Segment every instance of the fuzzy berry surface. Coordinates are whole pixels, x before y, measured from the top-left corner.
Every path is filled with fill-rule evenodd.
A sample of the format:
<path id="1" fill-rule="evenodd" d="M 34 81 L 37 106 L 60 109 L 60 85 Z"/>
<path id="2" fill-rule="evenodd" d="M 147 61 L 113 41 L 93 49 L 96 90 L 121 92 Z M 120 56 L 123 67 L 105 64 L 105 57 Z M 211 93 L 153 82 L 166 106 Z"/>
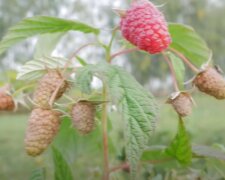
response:
<path id="1" fill-rule="evenodd" d="M 122 34 L 124 37 L 126 39 L 134 45 L 138 47 L 140 49 L 148 52 L 151 54 L 156 54 L 161 52 L 166 49 L 167 49 L 171 42 L 171 37 L 168 31 L 168 28 L 167 23 L 163 15 L 156 7 L 156 6 L 147 0 L 137 0 L 131 4 L 131 8 L 126 11 L 125 15 L 121 17 L 120 27 Z"/>
<path id="2" fill-rule="evenodd" d="M 63 78 L 60 72 L 56 70 L 49 70 L 49 72 L 43 76 L 41 80 L 40 80 L 37 88 L 34 93 L 33 100 L 36 106 L 44 108 L 48 108 L 50 107 L 49 102 L 51 98 L 52 95 L 59 85 L 62 84 L 57 94 L 56 95 L 56 100 L 60 98 L 67 89 L 69 86 L 67 81 L 63 80 Z"/>
<path id="3" fill-rule="evenodd" d="M 59 129 L 60 123 L 60 113 L 56 111 L 52 110 L 48 110 L 39 108 L 33 110 L 29 119 L 25 140 L 25 148 L 28 155 L 33 156 L 37 156 L 44 152 L 53 140 Z"/>
<path id="4" fill-rule="evenodd" d="M 217 99 L 225 99 L 225 82 L 224 78 L 216 69 L 212 67 L 208 67 L 208 68 L 198 74 L 194 80 L 193 83 L 200 91 L 212 96 L 213 96 Z"/>
<path id="5" fill-rule="evenodd" d="M 86 101 L 81 101 L 72 106 L 72 122 L 75 129 L 77 129 L 80 134 L 87 134 L 91 132 L 94 128 L 95 124 L 95 119 L 94 121 L 96 111 L 96 107 L 93 103 Z"/>
<path id="6" fill-rule="evenodd" d="M 182 117 L 184 117 L 190 115 L 192 113 L 192 109 L 193 105 L 192 99 L 190 95 L 186 93 L 182 92 L 183 93 L 180 93 L 177 97 L 173 99 L 170 99 L 166 102 L 170 104 L 171 104 L 176 112 Z"/>
<path id="7" fill-rule="evenodd" d="M 7 93 L 1 92 L 0 93 L 0 111 L 10 111 L 14 110 L 15 106 L 15 105 L 13 98 L 11 96 L 6 94 Z"/>

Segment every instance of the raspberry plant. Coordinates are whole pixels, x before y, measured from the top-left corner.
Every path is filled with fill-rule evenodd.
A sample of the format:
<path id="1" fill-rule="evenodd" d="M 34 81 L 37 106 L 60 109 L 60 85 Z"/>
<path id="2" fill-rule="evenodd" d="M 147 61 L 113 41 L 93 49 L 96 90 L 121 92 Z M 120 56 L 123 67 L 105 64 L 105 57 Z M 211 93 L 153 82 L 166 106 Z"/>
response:
<path id="1" fill-rule="evenodd" d="M 73 150 L 71 138 L 75 136 L 81 137 L 77 134 L 71 133 L 71 129 L 76 129 L 79 133 L 87 135 L 85 141 L 91 140 L 93 133 L 97 132 L 97 143 L 101 138 L 98 133 L 100 126 L 102 130 L 103 166 L 101 175 L 104 180 L 109 179 L 116 170 L 123 170 L 129 173 L 131 179 L 137 179 L 140 175 L 137 170 L 145 162 L 151 162 L 158 158 L 160 163 L 164 163 L 163 159 L 174 160 L 185 166 L 190 166 L 193 160 L 200 157 L 211 157 L 225 160 L 225 155 L 217 150 L 204 146 L 192 146 L 185 125 L 183 118 L 192 112 L 193 102 L 190 91 L 183 86 L 186 64 L 196 75 L 193 81 L 200 91 L 220 99 L 224 99 L 224 86 L 225 82 L 220 73 L 211 64 L 212 53 L 204 41 L 191 27 L 181 24 L 166 22 L 164 16 L 156 6 L 146 0 L 136 0 L 131 3 L 131 7 L 127 11 L 115 9 L 121 18 L 120 24 L 110 31 L 111 37 L 110 41 L 105 44 L 98 39 L 101 29 L 77 21 L 45 16 L 37 16 L 25 19 L 10 29 L 0 43 L 0 54 L 15 44 L 30 37 L 38 35 L 41 40 L 46 33 L 50 39 L 61 33 L 60 37 L 69 31 L 77 31 L 96 35 L 96 41 L 83 45 L 68 58 L 56 57 L 51 56 L 54 47 L 48 47 L 52 50 L 46 55 L 45 49 L 41 49 L 38 56 L 24 65 L 18 73 L 17 80 L 35 82 L 37 86 L 32 99 L 33 107 L 28 124 L 25 141 L 25 148 L 28 155 L 37 156 L 45 152 L 53 141 L 52 150 L 55 168 L 55 179 L 73 179 L 69 159 L 65 157 L 64 153 Z M 172 74 L 175 92 L 171 95 L 167 102 L 173 106 L 178 115 L 178 130 L 177 134 L 168 147 L 158 147 L 151 146 L 151 136 L 158 118 L 158 108 L 157 103 L 151 93 L 143 87 L 127 72 L 122 68 L 116 65 L 112 65 L 114 59 L 120 55 L 142 50 L 150 54 L 159 54 L 168 64 Z M 110 135 L 112 123 L 118 123 L 110 116 L 114 110 L 123 121 L 124 137 L 124 151 L 120 149 L 123 153 L 122 164 L 117 166 L 111 161 L 110 149 L 111 139 Z M 79 52 L 90 46 L 97 46 L 105 51 L 105 58 L 100 57 L 101 61 L 96 64 L 90 64 L 79 56 Z M 9 89 L 3 88 L 0 93 L 1 110 L 14 110 L 14 101 L 11 97 L 26 90 L 25 82 L 23 87 L 10 95 Z M 112 53 L 112 46 L 120 37 L 120 33 L 124 39 L 123 49 Z M 94 88 L 92 84 L 94 76 L 101 81 L 101 88 Z M 35 171 L 33 177 L 39 176 L 44 178 L 43 170 Z M 36 46 L 41 47 L 40 41 L 39 41 Z M 60 141 L 60 146 L 56 143 Z M 130 45 L 125 39 L 131 43 Z"/>

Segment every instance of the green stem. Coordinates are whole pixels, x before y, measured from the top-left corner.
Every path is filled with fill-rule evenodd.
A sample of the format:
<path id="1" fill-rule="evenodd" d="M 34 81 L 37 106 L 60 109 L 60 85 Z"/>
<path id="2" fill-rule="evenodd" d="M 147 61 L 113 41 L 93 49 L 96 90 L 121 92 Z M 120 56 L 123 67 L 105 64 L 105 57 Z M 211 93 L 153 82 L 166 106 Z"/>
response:
<path id="1" fill-rule="evenodd" d="M 105 50 L 106 48 L 106 61 L 109 63 L 111 63 L 111 49 L 113 44 L 114 38 L 115 40 L 116 33 L 119 28 L 120 27 L 116 27 L 113 29 L 112 36 L 109 43 L 106 47 Z"/>
<path id="2" fill-rule="evenodd" d="M 179 87 L 177 83 L 175 71 L 173 66 L 171 62 L 165 53 L 163 52 L 162 54 L 165 60 L 168 64 L 172 77 L 175 91 L 177 92 L 181 91 L 179 89 Z"/>
<path id="3" fill-rule="evenodd" d="M 103 145 L 104 161 L 104 165 L 103 180 L 109 180 L 109 174 L 110 176 L 109 167 L 109 155 L 108 148 L 109 150 L 108 143 L 108 132 L 107 111 L 107 103 L 104 103 L 102 109 L 102 125 L 103 141 Z M 106 54 L 106 60 L 109 64 L 111 61 L 111 48 L 113 43 L 114 37 L 115 39 L 116 32 L 118 28 L 115 28 L 113 31 L 113 33 L 110 41 L 108 45 L 109 46 L 105 46 Z M 103 98 L 103 102 L 106 102 L 107 100 L 107 87 L 105 82 L 103 82 L 103 90 L 102 94 Z"/>
<path id="4" fill-rule="evenodd" d="M 194 66 L 184 55 L 175 49 L 170 47 L 169 50 L 176 54 L 177 56 L 181 58 L 184 62 L 185 63 L 189 66 L 192 71 L 196 73 L 199 73 L 199 69 Z"/>
<path id="5" fill-rule="evenodd" d="M 108 131 L 107 125 L 108 127 L 107 116 L 107 103 L 105 103 L 103 104 L 102 115 L 102 123 L 103 139 L 103 143 L 104 159 L 104 169 L 103 180 L 109 180 L 109 166 L 108 149 L 108 134 L 107 129 Z M 107 99 L 107 89 L 104 83 L 103 92 L 103 101 L 106 101 Z"/>

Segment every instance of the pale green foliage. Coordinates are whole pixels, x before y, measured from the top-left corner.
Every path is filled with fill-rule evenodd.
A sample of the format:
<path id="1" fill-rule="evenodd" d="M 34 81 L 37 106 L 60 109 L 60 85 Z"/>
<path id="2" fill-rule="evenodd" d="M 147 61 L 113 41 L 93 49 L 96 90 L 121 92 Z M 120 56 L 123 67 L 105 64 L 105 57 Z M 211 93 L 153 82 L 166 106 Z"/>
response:
<path id="1" fill-rule="evenodd" d="M 39 168 L 34 170 L 33 171 L 29 179 L 30 180 L 45 180 L 46 179 L 45 176 L 45 169 L 43 168 Z"/>
<path id="2" fill-rule="evenodd" d="M 55 177 L 53 178 L 56 180 L 73 180 L 73 176 L 70 168 L 63 156 L 61 152 L 57 149 L 55 148 L 57 147 L 53 147 L 52 150 L 53 157 L 55 169 L 54 174 Z"/>
<path id="3" fill-rule="evenodd" d="M 88 94 L 92 93 L 91 92 L 91 84 L 93 77 L 93 73 L 87 68 L 79 68 L 76 73 L 76 84 L 78 87 L 79 89 L 80 87 L 81 92 Z"/>
<path id="4" fill-rule="evenodd" d="M 212 147 L 201 145 L 194 145 L 192 148 L 193 153 L 198 156 L 202 157 L 213 158 L 220 160 L 224 160 L 225 162 L 225 153 L 218 149 Z"/>
<path id="5" fill-rule="evenodd" d="M 180 88 L 183 89 L 184 87 L 185 70 L 185 67 L 183 62 L 180 58 L 176 56 L 172 53 L 168 52 L 169 57 L 172 63 L 175 73 L 177 82 L 178 82 Z"/>
<path id="6" fill-rule="evenodd" d="M 108 87 L 109 92 L 112 100 L 116 103 L 122 105 L 122 112 L 125 122 L 125 126 L 124 131 L 126 139 L 126 147 L 127 157 L 131 167 L 131 174 L 134 179 L 135 176 L 137 165 L 143 151 L 146 147 L 150 139 L 151 132 L 154 130 L 154 125 L 157 118 L 157 106 L 153 97 L 150 93 L 146 90 L 128 73 L 121 68 L 117 66 L 111 66 L 103 63 L 103 64 L 92 65 L 88 65 L 84 68 L 101 78 L 103 82 L 105 82 Z M 84 79 L 82 79 L 82 83 L 84 83 Z M 89 80 L 86 81 L 88 84 Z"/>
<path id="7" fill-rule="evenodd" d="M 205 42 L 194 30 L 192 27 L 181 24 L 171 23 L 169 25 L 169 31 L 171 35 L 172 39 L 172 43 L 170 46 L 170 47 L 175 49 L 181 53 L 185 56 L 194 64 L 198 66 L 200 66 L 206 62 L 209 58 L 210 56 L 210 51 Z"/>
<path id="8" fill-rule="evenodd" d="M 155 102 L 151 94 L 140 85 L 131 75 L 120 68 L 114 66 L 112 71 L 110 75 L 109 88 L 113 90 L 120 89 L 119 91 L 121 99 L 117 100 L 122 102 L 124 119 L 126 120 L 126 127 L 124 130 L 126 137 L 126 143 L 127 143 L 126 147 L 127 156 L 131 166 L 131 174 L 135 177 L 134 173 L 136 170 L 138 162 L 143 151 L 146 147 L 150 138 L 151 132 L 154 128 L 154 124 L 156 119 L 156 111 L 157 111 Z"/>
<path id="9" fill-rule="evenodd" d="M 188 135 L 186 130 L 185 127 L 183 120 L 180 117 L 179 122 L 178 131 L 176 136 L 173 140 L 170 145 L 167 149 L 166 152 L 170 155 L 177 159 L 181 164 L 187 165 L 191 163 L 192 157 L 192 152 L 189 135 Z"/>
<path id="10" fill-rule="evenodd" d="M 92 33 L 97 34 L 99 33 L 99 29 L 95 28 L 83 23 L 76 21 L 69 20 L 52 17 L 46 16 L 35 16 L 33 17 L 24 19 L 16 25 L 9 29 L 9 32 L 5 35 L 0 43 L 0 54 L 1 54 L 10 47 L 15 44 L 25 39 L 36 35 L 48 33 L 66 32 L 71 30 L 80 31 L 86 33 Z"/>
<path id="11" fill-rule="evenodd" d="M 60 33 L 47 34 L 39 35 L 38 41 L 37 42 L 35 46 L 35 49 L 34 58 L 40 58 L 44 56 L 50 56 L 61 38 L 65 33 L 66 32 L 58 32 Z"/>
<path id="12" fill-rule="evenodd" d="M 68 60 L 64 58 L 56 57 L 50 57 L 44 56 L 46 57 L 39 58 L 29 61 L 22 66 L 19 71 L 17 75 L 17 79 L 22 80 L 33 80 L 41 77 L 46 70 L 49 69 L 62 69 L 65 65 Z"/>

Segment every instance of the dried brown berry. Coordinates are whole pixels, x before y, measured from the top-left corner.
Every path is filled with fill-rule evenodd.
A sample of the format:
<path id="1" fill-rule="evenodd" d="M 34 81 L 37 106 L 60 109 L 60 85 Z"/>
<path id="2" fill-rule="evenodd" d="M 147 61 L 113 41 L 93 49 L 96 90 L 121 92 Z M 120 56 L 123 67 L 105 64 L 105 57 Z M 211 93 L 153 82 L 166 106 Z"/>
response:
<path id="1" fill-rule="evenodd" d="M 40 109 L 42 108 L 38 108 L 33 110 L 29 119 L 28 126 L 26 133 L 25 142 L 25 148 L 28 155 L 33 156 L 37 156 L 41 154 L 42 152 L 46 150 L 49 145 L 53 140 L 59 129 L 60 123 L 60 117 L 61 113 L 57 112 L 59 111 Z"/>
<path id="2" fill-rule="evenodd" d="M 74 105 L 73 104 L 72 111 L 72 121 L 74 128 L 75 128 L 82 134 L 87 134 L 92 131 L 95 125 L 95 119 L 94 121 L 96 110 L 96 106 L 94 103 L 87 101 L 79 101 L 79 102 Z"/>
<path id="3" fill-rule="evenodd" d="M 63 80 L 63 78 L 60 72 L 56 70 L 49 70 L 49 72 L 45 75 L 43 77 L 40 81 L 36 90 L 35 91 L 33 99 L 35 105 L 39 107 L 45 108 L 49 108 L 50 106 L 49 102 L 54 92 L 58 87 L 61 83 L 61 87 L 60 87 L 55 99 L 56 100 L 60 98 L 67 89 L 69 86 L 67 81 Z"/>
<path id="4" fill-rule="evenodd" d="M 15 106 L 14 100 L 13 100 L 12 96 L 8 95 L 7 93 L 1 92 L 0 93 L 0 111 L 10 111 L 14 110 Z"/>
<path id="5" fill-rule="evenodd" d="M 167 103 L 171 104 L 177 113 L 182 117 L 184 117 L 190 115 L 192 112 L 193 102 L 191 97 L 190 94 L 189 94 L 185 92 L 177 92 L 179 93 L 172 94 L 170 98 L 167 101 Z"/>
<path id="6" fill-rule="evenodd" d="M 203 71 L 198 74 L 195 78 L 193 82 L 194 85 L 201 91 L 209 95 L 213 96 L 218 99 L 225 99 L 225 81 L 222 75 L 215 69 L 211 67 L 208 67 Z"/>

